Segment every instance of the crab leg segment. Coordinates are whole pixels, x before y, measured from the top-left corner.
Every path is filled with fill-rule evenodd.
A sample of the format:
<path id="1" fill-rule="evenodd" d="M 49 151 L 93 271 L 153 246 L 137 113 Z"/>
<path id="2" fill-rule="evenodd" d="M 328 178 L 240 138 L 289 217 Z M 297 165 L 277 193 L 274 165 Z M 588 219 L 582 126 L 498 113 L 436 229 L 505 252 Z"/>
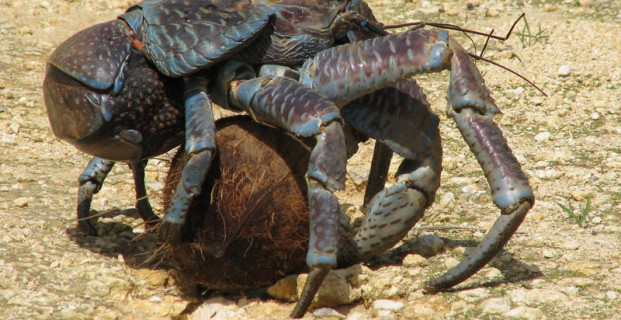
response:
<path id="1" fill-rule="evenodd" d="M 376 91 L 352 102 L 342 108 L 341 113 L 348 124 L 367 135 L 374 138 L 392 153 L 393 151 L 405 157 L 397 172 L 397 182 L 385 190 L 382 182 L 380 191 L 373 194 L 363 223 L 352 239 L 343 239 L 339 248 L 338 265 L 344 267 L 356 263 L 390 248 L 403 238 L 407 233 L 423 215 L 424 211 L 434 200 L 436 191 L 439 186 L 441 167 L 441 144 L 438 128 L 438 118 L 430 109 L 423 93 L 414 80 L 408 79 Z M 370 175 L 369 180 L 375 177 Z"/>
<path id="2" fill-rule="evenodd" d="M 147 164 L 148 160 L 144 160 L 129 164 L 132 170 L 136 194 L 136 207 L 139 213 L 143 219 L 148 225 L 152 225 L 154 221 L 159 221 L 159 217 L 155 215 L 147 197 L 145 182 L 144 180 L 145 174 L 144 170 Z"/>
<path id="3" fill-rule="evenodd" d="M 346 157 L 345 139 L 338 108 L 330 101 L 321 95 L 291 79 L 282 77 L 260 77 L 245 81 L 232 81 L 230 95 L 234 104 L 248 111 L 257 121 L 271 124 L 289 131 L 300 137 L 315 136 L 317 142 L 311 153 L 307 175 L 310 216 L 310 237 L 307 263 L 311 270 L 300 299 L 292 314 L 293 317 L 301 317 L 310 305 L 321 283 L 330 269 L 336 266 L 339 218 L 339 207 L 338 200 L 333 192 L 344 188 Z"/>
<path id="4" fill-rule="evenodd" d="M 114 161 L 94 157 L 88 164 L 78 178 L 79 187 L 78 194 L 78 205 L 77 212 L 79 228 L 91 235 L 97 235 L 96 231 L 92 225 L 90 217 L 90 208 L 93 195 L 99 192 L 107 175 L 111 170 L 115 163 Z"/>
<path id="5" fill-rule="evenodd" d="M 451 70 L 451 79 L 448 95 L 449 102 L 452 107 L 450 113 L 484 171 L 494 197 L 494 202 L 501 210 L 502 214 L 474 252 L 461 263 L 441 277 L 430 282 L 429 286 L 436 289 L 450 287 L 468 278 L 492 259 L 510 238 L 534 203 L 534 196 L 525 176 L 502 135 L 501 131 L 491 118 L 499 111 L 490 95 L 479 72 L 465 50 L 457 43 L 450 39 L 446 31 L 411 30 L 400 34 L 394 34 L 327 49 L 305 63 L 301 72 L 300 81 L 327 96 L 338 105 L 343 105 L 364 95 L 421 72 L 430 72 L 445 69 Z M 382 205 L 390 203 L 393 186 L 384 195 L 378 194 L 386 199 L 381 201 Z M 370 213 L 367 219 L 372 227 L 378 224 L 372 220 L 379 214 Z M 415 179 L 398 178 L 407 184 Z M 344 116 L 350 124 L 348 117 Z"/>
<path id="6" fill-rule="evenodd" d="M 422 72 L 433 72 L 448 69 L 451 50 L 448 47 L 448 32 L 433 32 L 425 30 L 418 30 L 360 41 L 335 47 L 322 51 L 313 58 L 306 61 L 302 67 L 300 81 L 304 84 L 318 90 L 338 105 L 342 105 L 398 81 Z"/>
<path id="7" fill-rule="evenodd" d="M 185 122 L 186 133 L 185 150 L 191 157 L 183 169 L 182 176 L 163 221 L 159 234 L 161 239 L 172 243 L 180 241 L 182 236 L 182 228 L 186 220 L 186 214 L 194 197 L 200 194 L 202 184 L 211 164 L 216 147 L 215 140 L 215 123 L 211 103 L 206 93 L 207 81 L 197 75 L 186 80 L 184 93 L 185 101 L 186 123 Z"/>
<path id="8" fill-rule="evenodd" d="M 464 50 L 456 42 L 451 42 L 451 46 L 454 50 L 454 56 L 451 63 L 452 73 L 448 96 L 453 109 L 449 112 L 470 148 L 475 155 L 484 172 L 492 191 L 494 202 L 501 210 L 501 215 L 484 238 L 477 247 L 468 257 L 455 267 L 436 279 L 431 280 L 427 285 L 433 289 L 449 288 L 463 281 L 476 272 L 491 260 L 504 246 L 519 226 L 534 203 L 534 195 L 526 177 L 497 125 L 492 119 L 497 109 L 478 71 Z"/>
<path id="9" fill-rule="evenodd" d="M 78 198 L 78 224 L 80 229 L 86 232 L 90 235 L 98 235 L 92 224 L 90 216 L 90 208 L 93 195 L 99 192 L 107 175 L 108 175 L 115 163 L 114 161 L 104 159 L 95 156 L 88 164 L 79 177 L 78 181 L 79 185 Z M 129 164 L 133 174 L 136 193 L 136 208 L 143 219 L 148 222 L 156 221 L 160 219 L 154 214 L 147 197 L 144 179 L 144 170 L 147 160 Z"/>

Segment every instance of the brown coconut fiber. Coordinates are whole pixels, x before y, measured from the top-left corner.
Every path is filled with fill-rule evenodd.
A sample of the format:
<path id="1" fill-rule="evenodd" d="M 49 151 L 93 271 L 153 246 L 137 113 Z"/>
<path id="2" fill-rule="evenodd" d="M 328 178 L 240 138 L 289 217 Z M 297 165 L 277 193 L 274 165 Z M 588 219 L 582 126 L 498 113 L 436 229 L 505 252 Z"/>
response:
<path id="1" fill-rule="evenodd" d="M 280 130 L 261 125 L 246 117 L 239 116 L 218 120 L 216 139 L 218 151 L 203 185 L 202 193 L 196 198 L 190 208 L 184 238 L 180 244 L 170 245 L 167 249 L 177 270 L 177 283 L 181 288 L 197 284 L 213 290 L 234 291 L 253 289 L 272 284 L 284 275 L 297 272 L 304 268 L 309 236 L 307 190 L 304 177 L 308 167 L 309 147 Z M 187 161 L 187 154 L 181 148 L 173 159 L 164 190 L 164 202 L 166 208 L 180 178 L 183 166 Z"/>

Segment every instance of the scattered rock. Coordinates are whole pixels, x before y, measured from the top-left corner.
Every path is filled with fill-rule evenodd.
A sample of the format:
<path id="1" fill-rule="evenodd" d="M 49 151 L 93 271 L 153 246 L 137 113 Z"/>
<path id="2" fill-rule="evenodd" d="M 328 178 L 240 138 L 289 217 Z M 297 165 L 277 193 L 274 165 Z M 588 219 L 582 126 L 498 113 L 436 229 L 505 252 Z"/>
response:
<path id="1" fill-rule="evenodd" d="M 313 316 L 317 317 L 318 318 L 326 318 L 328 317 L 340 319 L 344 319 L 347 317 L 346 316 L 331 308 L 329 308 L 323 307 L 325 308 L 320 308 L 315 310 L 312 312 Z"/>
<path id="2" fill-rule="evenodd" d="M 404 308 L 404 303 L 399 301 L 388 300 L 384 299 L 379 299 L 381 300 L 374 300 L 372 304 L 372 308 L 378 310 L 380 309 L 393 311 L 394 312 L 398 312 L 403 310 Z"/>
<path id="3" fill-rule="evenodd" d="M 536 308 L 532 308 L 524 306 L 520 306 L 513 309 L 503 314 L 505 316 L 511 318 L 521 319 L 532 320 L 542 319 L 542 312 Z"/>
<path id="4" fill-rule="evenodd" d="M 316 296 L 312 306 L 335 306 L 349 304 L 362 298 L 361 284 L 358 278 L 367 268 L 360 265 L 355 265 L 346 269 L 331 270 L 324 280 Z M 274 285 L 268 288 L 268 293 L 275 298 L 287 301 L 297 301 L 299 298 L 307 278 L 307 274 L 302 274 L 298 275 L 293 275 L 283 278 Z"/>
<path id="5" fill-rule="evenodd" d="M 599 267 L 596 263 L 589 261 L 573 261 L 566 265 L 567 270 L 569 270 L 581 273 L 585 275 L 590 275 L 597 274 L 599 269 Z"/>
<path id="6" fill-rule="evenodd" d="M 427 265 L 428 264 L 427 259 L 420 255 L 416 254 L 408 254 L 403 260 L 403 266 L 408 267 L 422 267 Z"/>
<path id="7" fill-rule="evenodd" d="M 551 4 L 545 4 L 544 7 L 544 11 L 549 12 L 557 11 L 558 10 L 558 6 Z"/>
<path id="8" fill-rule="evenodd" d="M 455 267 L 460 261 L 457 259 L 452 257 L 450 257 L 446 259 L 443 264 L 447 270 L 448 269 Z"/>
<path id="9" fill-rule="evenodd" d="M 557 74 L 562 77 L 567 77 L 571 75 L 572 71 L 569 65 L 561 65 L 558 69 Z"/>
<path id="10" fill-rule="evenodd" d="M 458 296 L 469 302 L 473 302 L 485 298 L 489 296 L 489 289 L 483 288 L 474 288 L 476 289 L 466 290 L 458 293 Z"/>
<path id="11" fill-rule="evenodd" d="M 497 17 L 499 15 L 499 11 L 495 9 L 491 9 L 487 12 L 487 16 L 492 17 Z"/>
<path id="12" fill-rule="evenodd" d="M 550 139 L 551 135 L 549 132 L 545 131 L 546 132 L 541 132 L 534 136 L 534 140 L 535 140 L 538 142 L 548 141 Z"/>
<path id="13" fill-rule="evenodd" d="M 554 252 L 553 251 L 548 249 L 544 249 L 542 253 L 542 256 L 546 258 L 554 258 L 556 256 Z"/>
<path id="14" fill-rule="evenodd" d="M 593 0 L 579 0 L 579 5 L 583 7 L 588 7 L 592 5 L 593 4 Z"/>
<path id="15" fill-rule="evenodd" d="M 297 292 L 297 275 L 291 275 L 283 278 L 267 289 L 268 294 L 277 299 L 292 302 L 297 301 L 298 297 Z"/>
<path id="16" fill-rule="evenodd" d="M 510 301 L 505 298 L 490 298 L 483 301 L 479 306 L 483 311 L 485 313 L 490 313 L 494 314 L 506 312 L 510 310 Z"/>
<path id="17" fill-rule="evenodd" d="M 22 208 L 27 206 L 28 204 L 28 198 L 26 197 L 20 197 L 13 200 L 13 204 L 17 207 Z"/>
<path id="18" fill-rule="evenodd" d="M 455 201 L 455 194 L 452 192 L 447 192 L 442 195 L 442 196 L 438 204 L 438 210 L 443 210 L 450 209 L 454 207 Z"/>
<path id="19" fill-rule="evenodd" d="M 553 290 L 541 289 L 533 289 L 528 292 L 524 297 L 524 303 L 530 306 L 538 306 L 543 304 L 552 303 L 563 302 L 568 300 L 567 295 L 561 292 Z"/>
<path id="20" fill-rule="evenodd" d="M 169 276 L 167 272 L 162 270 L 140 269 L 137 272 L 139 278 L 144 281 L 149 285 L 156 287 L 166 286 L 167 282 L 168 282 Z"/>
<path id="21" fill-rule="evenodd" d="M 574 240 L 567 240 L 562 243 L 562 248 L 566 250 L 577 250 L 581 245 L 580 243 Z"/>
<path id="22" fill-rule="evenodd" d="M 247 312 L 242 308 L 238 308 L 236 303 L 233 301 L 225 299 L 221 297 L 217 297 L 209 299 L 204 302 L 193 312 L 188 317 L 189 320 L 202 320 L 206 319 L 215 320 L 242 320 L 249 319 Z"/>
<path id="23" fill-rule="evenodd" d="M 616 300 L 619 296 L 619 294 L 617 292 L 613 291 L 607 291 L 605 294 L 607 298 L 607 299 L 612 300 Z"/>
<path id="24" fill-rule="evenodd" d="M 418 240 L 414 245 L 416 252 L 423 256 L 433 256 L 440 252 L 444 247 L 444 242 L 439 236 L 435 235 L 425 235 Z"/>

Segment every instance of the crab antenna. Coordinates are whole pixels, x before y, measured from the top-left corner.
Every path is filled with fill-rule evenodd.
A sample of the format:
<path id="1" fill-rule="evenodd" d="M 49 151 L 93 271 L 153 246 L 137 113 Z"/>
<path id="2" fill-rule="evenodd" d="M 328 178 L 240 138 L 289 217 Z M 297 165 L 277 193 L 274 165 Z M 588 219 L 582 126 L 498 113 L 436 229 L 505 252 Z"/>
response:
<path id="1" fill-rule="evenodd" d="M 515 71 L 510 68 L 498 63 L 486 58 L 477 55 L 473 53 L 467 53 L 473 58 L 479 60 L 481 60 L 499 67 L 503 69 L 512 73 L 521 78 L 539 91 L 546 97 L 548 97 L 548 96 L 543 90 L 533 83 L 533 82 L 522 75 Z"/>
<path id="2" fill-rule="evenodd" d="M 491 38 L 502 41 L 506 41 L 509 38 L 518 22 L 525 17 L 525 13 L 522 13 L 514 22 L 508 32 L 504 37 L 493 35 L 495 29 L 493 29 L 488 33 L 463 28 L 456 25 L 445 23 L 436 23 L 423 21 L 389 25 L 385 25 L 383 29 L 389 29 L 412 26 L 418 28 L 422 28 L 425 26 L 430 26 L 445 29 L 463 32 L 473 43 L 476 53 L 476 46 L 469 34 L 474 34 L 488 37 L 481 51 L 480 56 L 473 53 L 468 53 L 472 58 L 490 63 L 514 74 L 521 78 L 542 93 L 545 97 L 549 97 L 543 90 L 533 83 L 533 82 L 517 72 L 509 68 L 498 63 L 483 57 L 483 55 L 488 45 L 490 37 Z"/>
<path id="3" fill-rule="evenodd" d="M 479 31 L 467 29 L 458 26 L 453 24 L 443 23 L 438 23 L 423 21 L 405 23 L 401 24 L 387 25 L 384 26 L 384 29 L 390 29 L 411 26 L 420 26 L 418 27 L 430 26 L 445 29 L 459 31 L 493 38 L 497 40 L 505 41 L 509 38 L 518 22 L 526 15 L 523 12 L 514 22 L 511 27 L 507 33 L 504 37 L 500 36 L 492 35 L 492 33 L 487 33 Z"/>
<path id="4" fill-rule="evenodd" d="M 494 30 L 493 28 L 490 33 L 489 32 L 490 37 L 487 37 L 486 41 L 481 51 L 479 56 L 482 57 L 483 57 L 485 51 L 487 47 L 492 34 L 493 34 Z M 475 51 L 476 53 L 476 48 Z"/>

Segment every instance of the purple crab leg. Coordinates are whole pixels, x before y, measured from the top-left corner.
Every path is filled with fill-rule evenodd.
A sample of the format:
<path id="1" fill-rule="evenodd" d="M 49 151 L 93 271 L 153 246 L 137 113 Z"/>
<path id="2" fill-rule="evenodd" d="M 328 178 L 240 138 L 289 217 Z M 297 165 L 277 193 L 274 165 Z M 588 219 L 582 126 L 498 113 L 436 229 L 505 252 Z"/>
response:
<path id="1" fill-rule="evenodd" d="M 338 108 L 328 99 L 292 79 L 283 77 L 261 77 L 233 83 L 231 93 L 234 104 L 247 110 L 255 120 L 282 128 L 300 137 L 315 137 L 317 142 L 311 153 L 307 175 L 308 192 L 310 215 L 310 231 L 309 250 L 307 254 L 307 264 L 311 270 L 299 301 L 291 315 L 293 318 L 302 317 L 310 305 L 320 285 L 330 269 L 336 266 L 339 222 L 339 203 L 333 192 L 344 188 L 346 159 L 345 137 Z"/>
<path id="2" fill-rule="evenodd" d="M 207 81 L 199 75 L 185 79 L 184 90 L 186 120 L 185 125 L 186 138 L 185 143 L 185 150 L 191 157 L 183 169 L 181 177 L 159 231 L 159 237 L 162 241 L 173 243 L 181 241 L 183 228 L 186 221 L 186 214 L 192 201 L 201 191 L 201 187 L 214 155 L 216 149 L 215 138 L 215 123 L 211 103 L 206 93 Z"/>
<path id="3" fill-rule="evenodd" d="M 79 187 L 78 192 L 78 205 L 77 209 L 78 225 L 80 229 L 90 235 L 97 235 L 97 232 L 92 225 L 90 214 L 90 208 L 93 195 L 99 192 L 107 175 L 108 175 L 115 163 L 114 161 L 104 159 L 95 156 L 87 165 L 78 178 Z"/>
<path id="4" fill-rule="evenodd" d="M 478 70 L 464 49 L 457 43 L 451 40 L 450 45 L 454 52 L 451 64 L 452 73 L 448 96 L 453 109 L 449 114 L 453 117 L 462 135 L 480 164 L 491 188 L 495 205 L 501 209 L 501 215 L 473 252 L 464 260 L 443 275 L 428 282 L 429 289 L 440 289 L 449 288 L 465 280 L 484 266 L 502 249 L 519 226 L 534 203 L 534 195 L 526 177 L 497 124 L 492 119 L 497 109 Z"/>
<path id="5" fill-rule="evenodd" d="M 97 235 L 97 231 L 93 228 L 92 221 L 95 218 L 90 218 L 90 208 L 93 195 L 99 192 L 103 184 L 106 177 L 116 162 L 97 157 L 94 157 L 89 163 L 80 175 L 78 181 L 79 185 L 78 196 L 78 224 L 80 229 L 90 235 Z M 129 164 L 133 174 L 136 193 L 136 208 L 141 216 L 148 224 L 160 220 L 154 213 L 147 197 L 144 179 L 144 168 L 147 160 Z"/>
<path id="6" fill-rule="evenodd" d="M 373 196 L 374 196 L 384 188 L 393 154 L 390 148 L 380 141 L 376 141 L 370 170 L 363 200 L 363 208 L 365 212 Z"/>
<path id="7" fill-rule="evenodd" d="M 436 191 L 439 186 L 441 169 L 441 141 L 438 129 L 439 119 L 431 110 L 421 89 L 414 80 L 408 79 L 374 92 L 350 103 L 342 108 L 341 113 L 349 125 L 377 140 L 390 154 L 394 151 L 405 157 L 397 172 L 397 182 L 385 190 L 381 184 L 381 191 L 374 194 L 369 204 L 365 220 L 352 239 L 343 239 L 339 248 L 338 266 L 344 267 L 357 263 L 369 257 L 387 250 L 401 240 L 423 215 L 424 211 L 434 200 Z"/>
<path id="8" fill-rule="evenodd" d="M 344 105 L 369 93 L 421 72 L 432 72 L 447 69 L 452 71 L 448 95 L 452 109 L 450 113 L 480 164 L 490 184 L 495 203 L 501 210 L 501 215 L 477 248 L 464 261 L 441 277 L 430 281 L 429 286 L 437 289 L 450 287 L 470 277 L 493 258 L 510 238 L 534 203 L 534 196 L 526 178 L 497 125 L 491 120 L 499 110 L 485 87 L 483 79 L 463 48 L 450 39 L 446 31 L 411 30 L 406 32 L 343 45 L 325 50 L 306 62 L 302 69 L 300 81 L 324 94 L 338 105 Z"/>
<path id="9" fill-rule="evenodd" d="M 145 182 L 144 178 L 145 176 L 145 172 L 144 170 L 147 164 L 148 160 L 144 160 L 142 161 L 134 162 L 129 165 L 132 170 L 136 194 L 136 202 L 135 206 L 143 220 L 146 222 L 147 226 L 153 226 L 155 222 L 157 222 L 161 219 L 154 213 L 147 196 Z"/>

